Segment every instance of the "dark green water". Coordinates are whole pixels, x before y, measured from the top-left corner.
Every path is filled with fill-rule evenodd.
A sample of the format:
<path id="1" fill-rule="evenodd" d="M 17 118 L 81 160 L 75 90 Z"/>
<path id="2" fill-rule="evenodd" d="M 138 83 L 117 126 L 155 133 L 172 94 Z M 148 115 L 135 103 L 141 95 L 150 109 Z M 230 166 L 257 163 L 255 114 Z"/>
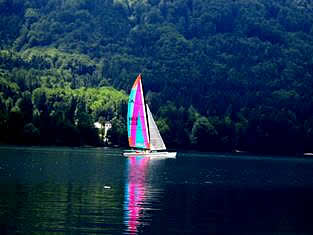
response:
<path id="1" fill-rule="evenodd" d="M 313 234 L 313 159 L 304 158 L 220 155 L 208 154 L 179 154 L 177 159 L 149 160 L 145 158 L 129 159 L 120 157 L 120 150 L 103 149 L 38 148 L 0 147 L 0 234 L 206 234 Z"/>

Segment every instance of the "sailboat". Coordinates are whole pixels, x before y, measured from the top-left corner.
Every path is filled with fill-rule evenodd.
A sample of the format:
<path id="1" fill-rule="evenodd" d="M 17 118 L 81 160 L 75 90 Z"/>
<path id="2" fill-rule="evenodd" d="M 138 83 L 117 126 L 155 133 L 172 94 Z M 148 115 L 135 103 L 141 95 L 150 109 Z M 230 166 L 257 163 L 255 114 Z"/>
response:
<path id="1" fill-rule="evenodd" d="M 127 157 L 136 156 L 158 157 L 167 158 L 176 158 L 176 152 L 167 152 L 166 147 L 150 110 L 144 99 L 143 91 L 142 80 L 141 74 L 139 74 L 136 79 L 133 85 L 129 96 L 128 107 L 127 120 L 128 138 L 129 146 L 133 149 L 123 152 L 123 155 Z"/>

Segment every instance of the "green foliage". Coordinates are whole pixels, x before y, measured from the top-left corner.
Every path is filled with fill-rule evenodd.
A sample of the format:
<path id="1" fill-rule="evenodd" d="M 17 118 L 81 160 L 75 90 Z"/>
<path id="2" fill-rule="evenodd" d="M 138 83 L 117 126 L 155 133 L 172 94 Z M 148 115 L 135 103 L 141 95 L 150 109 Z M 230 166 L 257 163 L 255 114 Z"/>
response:
<path id="1" fill-rule="evenodd" d="M 113 118 L 119 115 L 122 111 L 122 105 L 126 103 L 127 97 L 123 92 L 119 92 L 111 88 L 107 88 L 103 87 L 98 89 L 92 88 L 82 89 L 58 88 L 50 88 L 41 87 L 34 89 L 31 94 L 28 90 L 17 94 L 16 99 L 12 101 L 15 105 L 10 104 L 11 97 L 7 98 L 7 102 L 1 102 L 1 118 L 0 127 L 2 131 L 0 136 L 2 140 L 12 143 L 37 144 L 74 145 L 98 145 L 102 144 L 99 139 L 98 132 L 94 127 L 94 122 L 98 120 L 101 116 Z M 110 112 L 113 108 L 114 112 Z M 9 115 L 5 114 L 9 111 Z"/>
<path id="2" fill-rule="evenodd" d="M 203 117 L 197 119 L 192 129 L 191 138 L 191 142 L 193 145 L 197 145 L 199 149 L 204 150 L 208 147 L 214 147 L 215 141 L 216 143 L 217 132 L 213 125 L 209 122 L 207 118 Z"/>
<path id="3" fill-rule="evenodd" d="M 122 146 L 126 147 L 128 143 L 127 138 L 127 129 L 125 119 L 118 117 L 116 117 L 112 119 L 112 128 L 108 130 L 107 137 L 109 141 L 109 142 L 114 143 L 114 145 Z"/>
<path id="4" fill-rule="evenodd" d="M 149 0 L 105 0 L 101 1 L 71 0 L 14 1 L 2 0 L 0 4 L 0 139 L 4 141 L 23 143 L 28 135 L 29 142 L 49 144 L 99 144 L 92 123 L 100 118 L 107 120 L 115 120 L 117 129 L 111 129 L 112 143 L 122 144 L 127 105 L 127 95 L 136 76 L 141 71 L 149 104 L 167 144 L 171 147 L 187 148 L 191 147 L 208 151 L 230 151 L 236 149 L 254 151 L 299 153 L 304 151 L 312 152 L 313 74 L 313 6 L 310 1 L 226 0 L 175 0 L 171 1 Z M 122 88 L 125 92 L 115 91 Z"/>

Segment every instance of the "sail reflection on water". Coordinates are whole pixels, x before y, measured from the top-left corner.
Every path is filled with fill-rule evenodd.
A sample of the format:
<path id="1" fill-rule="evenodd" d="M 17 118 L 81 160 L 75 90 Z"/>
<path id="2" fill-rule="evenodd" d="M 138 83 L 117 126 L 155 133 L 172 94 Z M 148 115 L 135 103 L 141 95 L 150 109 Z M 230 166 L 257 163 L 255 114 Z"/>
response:
<path id="1" fill-rule="evenodd" d="M 149 164 L 149 158 L 141 157 L 132 157 L 127 160 L 128 171 L 128 175 L 127 180 L 125 186 L 124 211 L 124 223 L 127 228 L 127 233 L 134 234 L 138 232 L 138 228 L 143 222 L 140 218 L 143 212 L 143 207 L 144 201 L 147 196 L 147 192 L 146 177 L 148 172 Z"/>

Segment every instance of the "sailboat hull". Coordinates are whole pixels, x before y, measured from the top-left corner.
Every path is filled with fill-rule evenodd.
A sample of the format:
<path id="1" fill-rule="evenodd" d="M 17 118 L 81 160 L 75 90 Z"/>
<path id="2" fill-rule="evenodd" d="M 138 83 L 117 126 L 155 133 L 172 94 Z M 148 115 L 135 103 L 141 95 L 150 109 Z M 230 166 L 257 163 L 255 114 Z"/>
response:
<path id="1" fill-rule="evenodd" d="M 176 152 L 136 152 L 130 151 L 132 152 L 124 152 L 123 155 L 125 157 L 139 157 L 137 156 L 144 157 L 163 158 L 176 158 Z"/>

